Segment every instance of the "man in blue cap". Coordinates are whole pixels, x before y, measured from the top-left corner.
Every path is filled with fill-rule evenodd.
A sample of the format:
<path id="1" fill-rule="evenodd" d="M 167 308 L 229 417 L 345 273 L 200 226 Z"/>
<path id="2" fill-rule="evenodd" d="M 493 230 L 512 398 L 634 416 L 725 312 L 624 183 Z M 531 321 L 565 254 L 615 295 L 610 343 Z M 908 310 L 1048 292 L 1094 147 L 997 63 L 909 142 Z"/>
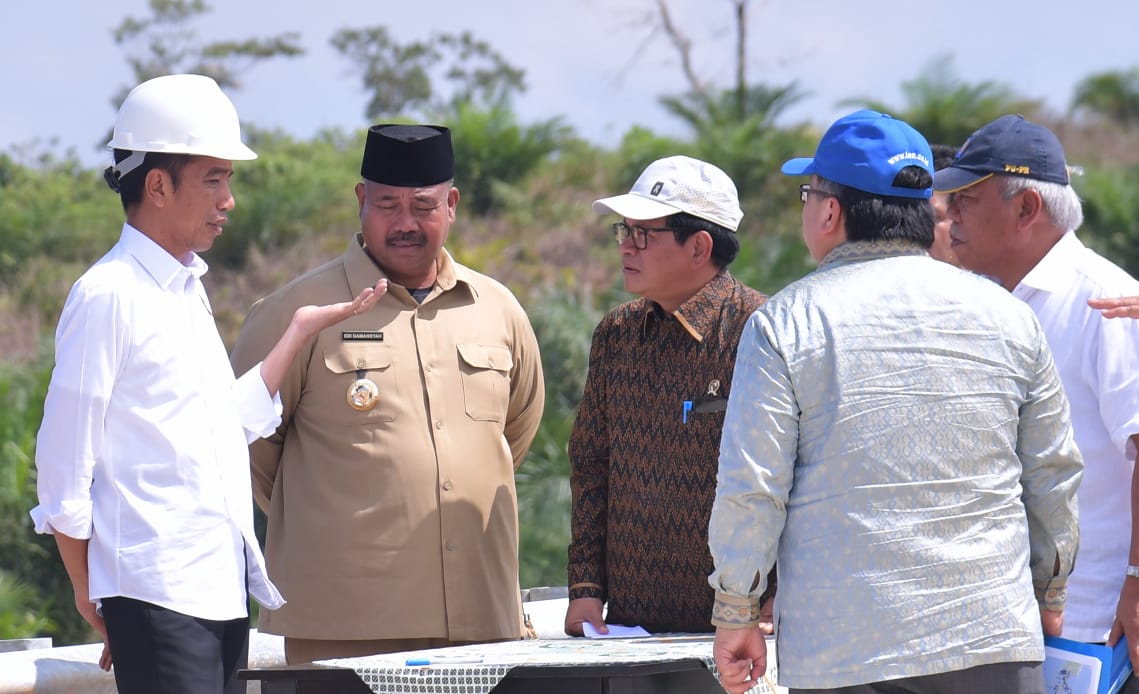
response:
<path id="1" fill-rule="evenodd" d="M 1122 634 L 1127 634 L 1132 663 L 1139 669 L 1139 524 L 1132 524 L 1137 495 L 1132 483 L 1139 435 L 1139 322 L 1107 320 L 1097 309 L 1118 305 L 1111 297 L 1139 295 L 1139 283 L 1117 266 L 1083 245 L 1075 233 L 1083 221 L 1081 203 L 1069 180 L 1069 170 L 1061 143 L 1051 131 L 1018 115 L 1005 115 L 975 131 L 949 167 L 937 172 L 934 187 L 951 195 L 948 211 L 954 248 L 964 267 L 991 276 L 1035 311 L 1045 331 L 1071 406 L 1074 437 L 1086 463 L 1086 474 L 1079 490 L 1081 503 L 1079 523 L 1083 541 L 1079 562 L 1071 577 L 1064 628 L 1065 638 L 1114 645 Z M 1132 678 L 1124 691 L 1139 692 L 1139 679 Z"/>
<path id="2" fill-rule="evenodd" d="M 859 111 L 837 121 L 825 134 L 814 157 L 787 161 L 783 173 L 811 176 L 800 188 L 803 238 L 820 268 L 777 294 L 752 316 L 741 338 L 722 438 L 717 492 L 709 528 L 716 591 L 714 656 L 726 690 L 743 693 L 766 668 L 766 645 L 756 622 L 767 571 L 779 560 L 775 617 L 780 684 L 796 692 L 1043 692 L 1041 631 L 1059 633 L 1065 584 L 1078 544 L 1075 497 L 1083 467 L 1071 433 L 1068 406 L 1043 333 L 1032 314 L 993 283 L 930 257 L 934 222 L 930 147 L 908 124 L 874 111 Z"/>

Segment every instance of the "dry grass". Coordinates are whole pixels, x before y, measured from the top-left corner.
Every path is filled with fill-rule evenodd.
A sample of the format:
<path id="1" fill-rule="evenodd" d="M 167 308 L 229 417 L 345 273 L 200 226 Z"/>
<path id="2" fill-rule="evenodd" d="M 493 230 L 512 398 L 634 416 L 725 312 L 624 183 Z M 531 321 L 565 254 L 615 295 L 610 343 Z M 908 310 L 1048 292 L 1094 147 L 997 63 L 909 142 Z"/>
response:
<path id="1" fill-rule="evenodd" d="M 0 353 L 4 362 L 11 364 L 27 364 L 35 359 L 45 339 L 50 340 L 54 330 L 54 325 L 46 325 L 37 312 L 20 310 L 17 304 L 9 294 L 0 293 Z"/>
<path id="2" fill-rule="evenodd" d="M 1115 168 L 1139 166 L 1139 129 L 1132 128 L 1128 129 L 1111 124 L 1084 119 L 1078 122 L 1066 121 L 1052 124 L 1054 131 L 1064 145 L 1066 157 L 1069 163 L 1087 168 L 1108 166 Z"/>

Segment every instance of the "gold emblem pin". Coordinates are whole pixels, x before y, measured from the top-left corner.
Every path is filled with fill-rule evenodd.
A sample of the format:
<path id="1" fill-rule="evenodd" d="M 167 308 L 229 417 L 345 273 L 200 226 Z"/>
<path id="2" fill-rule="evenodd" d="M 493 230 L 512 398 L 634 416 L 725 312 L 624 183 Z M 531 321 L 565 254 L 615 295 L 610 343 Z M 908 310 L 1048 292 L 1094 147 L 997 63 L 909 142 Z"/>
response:
<path id="1" fill-rule="evenodd" d="M 368 411 L 374 408 L 379 402 L 379 390 L 377 385 L 369 379 L 365 378 L 359 378 L 351 383 L 347 391 L 347 399 L 348 403 L 354 410 L 361 411 Z"/>

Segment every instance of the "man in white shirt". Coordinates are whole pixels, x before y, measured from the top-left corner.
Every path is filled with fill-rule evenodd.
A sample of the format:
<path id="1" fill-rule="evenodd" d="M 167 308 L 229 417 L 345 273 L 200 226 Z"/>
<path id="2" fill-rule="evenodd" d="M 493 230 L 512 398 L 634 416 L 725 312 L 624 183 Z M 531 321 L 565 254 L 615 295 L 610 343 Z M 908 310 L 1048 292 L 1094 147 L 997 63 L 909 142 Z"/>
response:
<path id="1" fill-rule="evenodd" d="M 1070 403 L 1074 437 L 1085 461 L 1086 473 L 1079 489 L 1080 552 L 1068 585 L 1063 636 L 1080 641 L 1116 643 L 1121 634 L 1127 634 L 1132 662 L 1139 671 L 1139 529 L 1131 524 L 1139 495 L 1132 481 L 1139 435 L 1139 322 L 1110 320 L 1088 305 L 1107 308 L 1116 304 L 1097 299 L 1139 294 L 1139 283 L 1120 268 L 1084 246 L 1074 233 L 1083 220 L 1080 200 L 1071 186 L 1063 148 L 1053 132 L 1020 116 L 1005 115 L 979 129 L 967 141 L 949 167 L 936 172 L 935 189 L 949 193 L 952 246 L 964 267 L 992 277 L 1035 311 L 1045 331 Z M 1139 681 L 1133 676 L 1123 691 L 1139 692 Z"/>
<path id="2" fill-rule="evenodd" d="M 117 117 L 112 142 L 116 162 L 104 176 L 121 198 L 127 216 L 119 242 L 75 283 L 64 306 L 56 336 L 56 359 L 36 448 L 39 504 L 31 513 L 38 533 L 53 533 L 74 589 L 77 610 L 105 637 L 101 667 L 110 669 L 112 657 L 119 692 L 225 693 L 245 691 L 235 672 L 245 666 L 248 642 L 248 594 L 270 610 L 285 602 L 266 574 L 253 529 L 247 441 L 273 432 L 281 417 L 277 393 L 285 368 L 305 339 L 325 327 L 372 306 L 386 288 L 382 283 L 363 291 L 351 302 L 299 309 L 274 350 L 257 367 L 235 380 L 200 278 L 208 269 L 197 253 L 209 249 L 235 204 L 229 186 L 233 161 L 257 157 L 242 141 L 236 111 L 214 81 L 199 75 L 171 75 L 147 81 L 128 94 Z"/>

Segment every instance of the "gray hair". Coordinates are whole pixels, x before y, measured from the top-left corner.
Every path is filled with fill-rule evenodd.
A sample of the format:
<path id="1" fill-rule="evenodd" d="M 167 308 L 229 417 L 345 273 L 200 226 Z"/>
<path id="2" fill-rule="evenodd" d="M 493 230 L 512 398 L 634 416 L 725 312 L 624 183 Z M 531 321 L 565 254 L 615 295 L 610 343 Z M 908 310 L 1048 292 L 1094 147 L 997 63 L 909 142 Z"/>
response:
<path id="1" fill-rule="evenodd" d="M 1081 201 L 1072 186 L 1018 176 L 1001 176 L 1001 194 L 1003 199 L 1007 200 L 1023 190 L 1034 190 L 1040 195 L 1045 212 L 1054 224 L 1065 232 L 1077 230 L 1083 224 L 1083 215 Z"/>

